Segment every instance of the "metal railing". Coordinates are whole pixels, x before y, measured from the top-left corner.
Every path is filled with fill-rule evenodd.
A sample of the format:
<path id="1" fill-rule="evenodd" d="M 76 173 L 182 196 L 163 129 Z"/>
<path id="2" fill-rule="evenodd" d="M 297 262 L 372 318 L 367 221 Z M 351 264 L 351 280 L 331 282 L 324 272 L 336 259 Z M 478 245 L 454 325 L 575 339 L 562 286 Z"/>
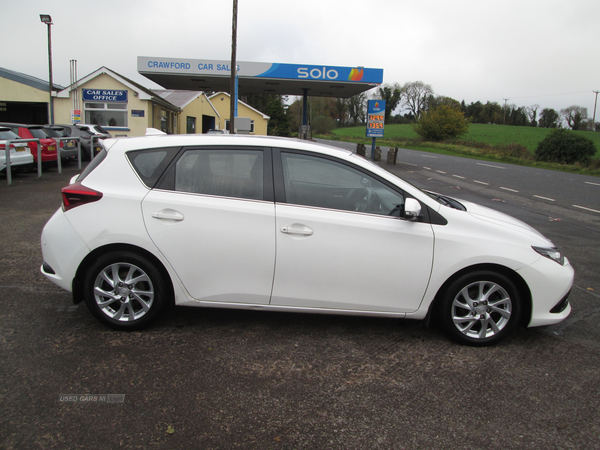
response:
<path id="1" fill-rule="evenodd" d="M 30 139 L 15 139 L 5 141 L 6 167 L 7 184 L 12 185 L 12 165 L 10 155 L 10 147 L 11 143 L 22 143 L 35 142 L 38 144 L 37 149 L 37 166 L 38 178 L 42 178 L 42 169 L 41 146 L 40 139 L 36 138 Z M 77 142 L 77 153 L 78 169 L 81 170 L 82 168 L 81 141 L 81 137 L 77 136 L 70 136 L 68 137 L 56 137 L 50 138 L 56 141 L 57 149 L 57 165 L 58 173 L 62 174 L 62 161 L 61 152 L 60 141 L 67 141 L 71 140 Z M 96 136 L 90 136 L 90 146 L 89 150 L 90 162 L 94 157 L 94 153 L 95 143 L 99 143 L 101 139 Z"/>

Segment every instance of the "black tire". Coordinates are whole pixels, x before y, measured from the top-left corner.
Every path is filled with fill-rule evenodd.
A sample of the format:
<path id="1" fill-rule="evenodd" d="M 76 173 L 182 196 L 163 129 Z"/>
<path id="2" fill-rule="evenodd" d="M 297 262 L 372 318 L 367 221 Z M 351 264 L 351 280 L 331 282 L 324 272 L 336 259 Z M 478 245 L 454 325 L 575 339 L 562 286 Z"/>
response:
<path id="1" fill-rule="evenodd" d="M 136 253 L 129 251 L 111 252 L 99 257 L 87 271 L 84 280 L 84 299 L 89 310 L 99 321 L 115 329 L 122 330 L 138 330 L 150 324 L 163 312 L 168 308 L 172 294 L 162 272 L 151 262 L 146 258 Z"/>
<path id="2" fill-rule="evenodd" d="M 494 344 L 505 338 L 514 328 L 519 321 L 522 308 L 521 300 L 515 284 L 505 275 L 491 271 L 476 271 L 464 275 L 452 282 L 443 295 L 439 311 L 441 324 L 446 334 L 453 340 L 462 344 L 474 346 L 484 346 Z"/>

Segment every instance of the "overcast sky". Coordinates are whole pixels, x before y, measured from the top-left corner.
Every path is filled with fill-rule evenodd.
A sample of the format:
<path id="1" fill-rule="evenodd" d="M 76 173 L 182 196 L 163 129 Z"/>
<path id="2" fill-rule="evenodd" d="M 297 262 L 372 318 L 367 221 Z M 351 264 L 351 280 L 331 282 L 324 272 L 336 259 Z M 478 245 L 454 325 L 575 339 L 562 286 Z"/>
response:
<path id="1" fill-rule="evenodd" d="M 594 106 L 594 90 L 600 90 L 600 0 L 301 0 L 239 0 L 237 60 L 247 61 L 384 68 L 384 83 L 404 83 L 419 80 L 431 85 L 436 94 L 470 102 L 491 101 L 527 106 L 534 104 L 559 109 L 574 105 L 587 107 L 591 119 Z M 50 14 L 53 20 L 52 41 L 54 83 L 69 85 L 69 60 L 77 60 L 79 78 L 105 66 L 150 88 L 159 87 L 137 73 L 137 56 L 173 57 L 224 60 L 231 59 L 232 0 L 18 0 L 0 0 L 2 14 L 0 66 L 48 80 L 47 27 L 40 22 L 39 14 Z"/>

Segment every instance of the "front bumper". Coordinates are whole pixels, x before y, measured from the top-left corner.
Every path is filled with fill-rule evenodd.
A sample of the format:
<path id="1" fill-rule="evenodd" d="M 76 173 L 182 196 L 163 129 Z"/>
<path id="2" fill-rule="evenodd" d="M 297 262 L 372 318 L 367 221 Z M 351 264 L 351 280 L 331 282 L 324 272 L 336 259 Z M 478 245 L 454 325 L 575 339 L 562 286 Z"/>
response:
<path id="1" fill-rule="evenodd" d="M 528 284 L 531 294 L 532 301 L 529 327 L 544 326 L 558 323 L 568 317 L 571 311 L 571 306 L 568 302 L 568 296 L 572 288 L 574 279 L 574 271 L 567 258 L 563 266 L 547 258 L 543 257 L 533 264 L 517 271 Z"/>

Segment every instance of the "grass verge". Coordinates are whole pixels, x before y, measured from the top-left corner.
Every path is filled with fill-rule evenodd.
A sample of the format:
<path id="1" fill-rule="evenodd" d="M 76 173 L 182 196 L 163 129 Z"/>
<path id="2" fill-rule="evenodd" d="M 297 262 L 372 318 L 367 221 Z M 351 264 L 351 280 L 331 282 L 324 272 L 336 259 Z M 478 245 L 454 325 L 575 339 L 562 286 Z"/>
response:
<path id="1" fill-rule="evenodd" d="M 548 134 L 550 130 L 528 127 L 511 127 L 507 126 L 471 124 L 469 133 L 464 136 L 465 140 L 459 141 L 438 143 L 434 142 L 423 142 L 413 130 L 411 125 L 386 125 L 386 138 L 377 139 L 376 145 L 387 147 L 398 147 L 434 153 L 500 162 L 594 176 L 600 176 L 600 148 L 595 158 L 589 166 L 583 166 L 579 164 L 570 165 L 535 161 L 534 152 L 538 142 Z M 364 144 L 369 148 L 373 139 L 365 137 L 365 127 L 353 127 L 336 129 L 330 134 L 314 136 L 318 138 Z M 600 133 L 584 132 L 579 132 L 592 139 L 598 149 L 600 147 Z"/>

